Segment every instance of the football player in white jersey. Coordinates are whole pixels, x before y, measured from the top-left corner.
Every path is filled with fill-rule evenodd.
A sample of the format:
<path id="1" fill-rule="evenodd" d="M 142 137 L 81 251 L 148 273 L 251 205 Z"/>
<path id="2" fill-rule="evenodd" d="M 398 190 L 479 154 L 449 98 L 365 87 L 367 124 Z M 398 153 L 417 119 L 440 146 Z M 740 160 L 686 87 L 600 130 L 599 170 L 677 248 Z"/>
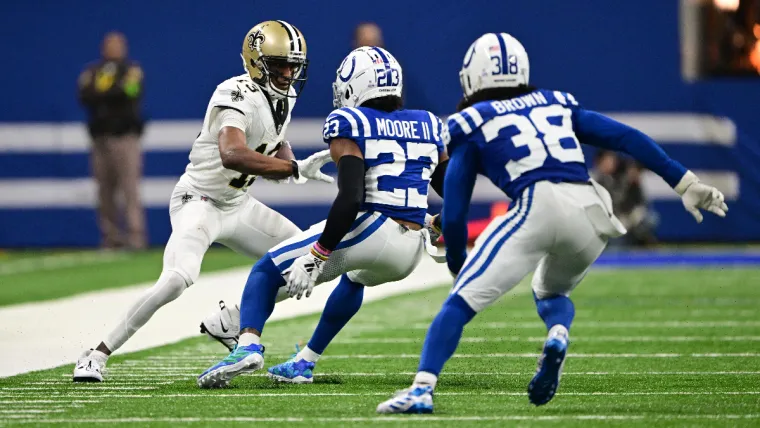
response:
<path id="1" fill-rule="evenodd" d="M 306 80 L 307 59 L 305 39 L 298 29 L 283 21 L 266 21 L 253 27 L 243 40 L 242 55 L 247 73 L 224 81 L 215 90 L 208 105 L 202 129 L 192 147 L 189 164 L 174 190 L 170 203 L 170 214 L 173 231 L 165 249 L 163 270 L 156 284 L 145 292 L 130 308 L 108 336 L 94 350 L 86 351 L 75 366 L 73 381 L 98 382 L 103 380 L 102 371 L 110 354 L 118 349 L 162 306 L 175 299 L 198 279 L 203 255 L 214 241 L 252 258 L 259 258 L 275 245 L 299 233 L 300 229 L 285 217 L 261 203 L 246 192 L 257 176 L 278 180 L 294 180 L 297 184 L 313 179 L 331 182 L 332 178 L 322 173 L 319 168 L 331 160 L 328 150 L 317 153 L 304 160 L 296 161 L 284 137 L 294 103 Z"/>

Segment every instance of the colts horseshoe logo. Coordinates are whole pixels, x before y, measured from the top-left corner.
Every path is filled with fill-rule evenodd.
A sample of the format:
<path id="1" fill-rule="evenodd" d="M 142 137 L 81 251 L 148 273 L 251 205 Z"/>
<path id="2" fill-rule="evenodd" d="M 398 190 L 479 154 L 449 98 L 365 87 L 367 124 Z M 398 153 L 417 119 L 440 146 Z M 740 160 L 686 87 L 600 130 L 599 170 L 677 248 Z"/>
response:
<path id="1" fill-rule="evenodd" d="M 341 81 L 343 82 L 347 82 L 352 76 L 355 69 L 356 62 L 356 58 L 355 56 L 351 58 L 351 67 L 349 72 L 347 76 L 344 77 L 342 73 L 345 63 L 346 60 L 341 64 L 338 75 Z"/>

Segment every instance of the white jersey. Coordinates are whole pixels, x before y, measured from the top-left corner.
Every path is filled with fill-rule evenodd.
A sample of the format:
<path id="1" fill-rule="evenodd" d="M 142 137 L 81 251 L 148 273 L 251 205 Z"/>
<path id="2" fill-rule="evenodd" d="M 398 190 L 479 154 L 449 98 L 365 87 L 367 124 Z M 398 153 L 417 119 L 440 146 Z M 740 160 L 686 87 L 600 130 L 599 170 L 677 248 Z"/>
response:
<path id="1" fill-rule="evenodd" d="M 192 189 L 222 205 L 234 205 L 243 201 L 243 197 L 256 177 L 228 169 L 223 167 L 218 146 L 219 125 L 215 118 L 223 108 L 232 108 L 244 114 L 246 125 L 245 134 L 248 147 L 268 156 L 274 156 L 282 144 L 287 126 L 290 121 L 292 108 L 295 103 L 294 98 L 279 100 L 270 99 L 259 86 L 252 81 L 248 75 L 244 74 L 227 80 L 218 85 L 212 96 L 207 108 L 202 129 L 194 143 L 189 158 L 190 162 L 179 181 L 178 186 Z"/>

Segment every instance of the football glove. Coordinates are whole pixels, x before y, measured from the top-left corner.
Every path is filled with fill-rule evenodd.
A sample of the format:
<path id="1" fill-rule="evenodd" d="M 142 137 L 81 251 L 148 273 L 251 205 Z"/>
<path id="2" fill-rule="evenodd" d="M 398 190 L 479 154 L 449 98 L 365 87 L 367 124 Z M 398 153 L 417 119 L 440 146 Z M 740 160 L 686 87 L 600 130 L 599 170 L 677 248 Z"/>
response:
<path id="1" fill-rule="evenodd" d="M 298 184 L 302 184 L 310 179 L 322 181 L 329 183 L 334 183 L 334 178 L 321 172 L 321 168 L 326 164 L 332 161 L 332 158 L 329 150 L 324 150 L 313 154 L 306 159 L 294 161 L 297 166 L 298 171 L 297 178 L 294 174 L 293 181 Z"/>
<path id="2" fill-rule="evenodd" d="M 308 254 L 298 257 L 288 269 L 283 272 L 286 277 L 287 292 L 290 297 L 295 297 L 300 300 L 303 295 L 310 297 L 317 279 L 322 272 L 325 262 L 329 259 L 330 251 L 325 249 L 317 243 L 316 243 Z"/>
<path id="3" fill-rule="evenodd" d="M 704 219 L 700 209 L 706 210 L 720 217 L 725 217 L 728 208 L 724 200 L 724 195 L 716 188 L 700 182 L 697 176 L 692 171 L 687 171 L 683 177 L 674 189 L 682 198 L 682 202 L 685 208 L 695 219 L 699 224 Z"/>
<path id="4" fill-rule="evenodd" d="M 434 215 L 426 214 L 424 222 L 424 226 L 428 231 L 430 238 L 431 243 L 435 243 L 439 240 L 442 235 L 442 231 L 440 225 L 440 214 Z"/>

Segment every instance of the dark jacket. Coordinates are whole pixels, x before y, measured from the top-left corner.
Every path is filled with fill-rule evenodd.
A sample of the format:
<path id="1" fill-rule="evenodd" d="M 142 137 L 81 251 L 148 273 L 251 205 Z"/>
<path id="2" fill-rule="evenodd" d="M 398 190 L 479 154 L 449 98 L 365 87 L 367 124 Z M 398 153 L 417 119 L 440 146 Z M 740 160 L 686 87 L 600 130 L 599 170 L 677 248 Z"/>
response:
<path id="1" fill-rule="evenodd" d="M 120 61 L 102 61 L 89 65 L 81 74 L 79 80 L 79 100 L 87 109 L 89 116 L 88 124 L 90 133 L 93 138 L 108 135 L 141 134 L 144 124 L 141 114 L 140 104 L 143 91 L 143 72 L 138 64 L 128 60 Z"/>

